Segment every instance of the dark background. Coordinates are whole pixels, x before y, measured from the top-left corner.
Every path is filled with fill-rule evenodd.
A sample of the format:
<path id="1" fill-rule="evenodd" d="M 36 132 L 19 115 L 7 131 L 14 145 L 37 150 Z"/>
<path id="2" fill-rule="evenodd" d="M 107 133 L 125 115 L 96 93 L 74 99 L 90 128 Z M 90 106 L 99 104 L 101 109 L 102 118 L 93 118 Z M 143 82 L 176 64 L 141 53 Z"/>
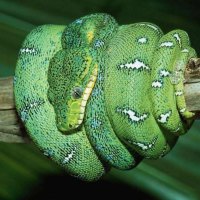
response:
<path id="1" fill-rule="evenodd" d="M 173 200 L 196 200 L 200 198 L 200 122 L 196 121 L 191 130 L 186 135 L 181 137 L 174 149 L 164 158 L 156 161 L 145 161 L 136 168 L 130 171 L 124 171 L 112 170 L 101 181 L 94 183 L 85 183 L 68 176 L 60 167 L 43 157 L 35 146 L 22 144 L 10 144 L 0 143 L 0 200 L 47 199 L 66 199 L 72 197 L 78 197 L 78 193 L 83 198 L 106 198 L 108 193 L 114 198 L 120 195 L 125 198 L 150 200 L 152 199 Z M 197 0 L 119 0 L 112 1 L 110 0 L 101 0 L 97 1 L 85 0 L 45 0 L 41 1 L 37 0 L 0 0 L 0 77 L 13 75 L 19 49 L 22 42 L 27 33 L 37 25 L 46 24 L 67 24 L 80 17 L 91 13 L 100 12 L 105 12 L 110 14 L 115 17 L 120 24 L 127 24 L 137 22 L 146 21 L 154 23 L 161 27 L 164 32 L 177 28 L 187 31 L 191 39 L 192 46 L 194 47 L 199 55 L 200 51 L 200 2 Z"/>

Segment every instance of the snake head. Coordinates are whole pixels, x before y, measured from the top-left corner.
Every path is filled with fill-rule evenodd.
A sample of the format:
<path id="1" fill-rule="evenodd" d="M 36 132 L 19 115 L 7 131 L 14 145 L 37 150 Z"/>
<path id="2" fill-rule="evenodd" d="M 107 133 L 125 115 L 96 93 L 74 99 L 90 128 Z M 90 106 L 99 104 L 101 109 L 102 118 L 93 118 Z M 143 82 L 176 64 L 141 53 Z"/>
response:
<path id="1" fill-rule="evenodd" d="M 51 61 L 48 73 L 48 79 L 49 85 L 48 94 L 48 98 L 51 104 L 53 105 L 56 116 L 56 120 L 57 128 L 64 133 L 72 131 L 77 128 L 82 124 L 87 103 L 95 83 L 97 76 L 97 63 L 93 62 L 93 58 L 87 48 L 80 50 L 73 50 L 69 51 L 63 50 L 57 53 Z"/>
<path id="2" fill-rule="evenodd" d="M 49 102 L 53 105 L 56 116 L 57 126 L 60 131 L 64 132 L 71 131 L 79 127 L 83 122 L 86 105 L 96 80 L 97 74 L 97 64 L 102 53 L 112 35 L 113 31 L 116 31 L 118 26 L 114 18 L 106 14 L 94 14 L 78 19 L 67 26 L 63 33 L 61 42 L 63 49 L 58 52 L 51 60 L 48 73 L 48 79 L 49 85 L 48 96 Z"/>

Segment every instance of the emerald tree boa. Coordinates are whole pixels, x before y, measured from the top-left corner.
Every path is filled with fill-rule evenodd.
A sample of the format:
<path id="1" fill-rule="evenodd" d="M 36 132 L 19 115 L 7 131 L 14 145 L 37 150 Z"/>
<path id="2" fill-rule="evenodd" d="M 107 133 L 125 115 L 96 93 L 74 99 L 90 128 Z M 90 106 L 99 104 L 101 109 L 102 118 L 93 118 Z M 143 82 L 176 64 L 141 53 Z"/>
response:
<path id="1" fill-rule="evenodd" d="M 156 159 L 164 156 L 171 150 L 180 135 L 186 133 L 192 122 L 193 113 L 187 110 L 184 97 L 183 74 L 189 58 L 196 57 L 195 49 L 191 48 L 187 33 L 181 30 L 174 30 L 164 35 L 158 26 L 150 23 L 137 23 L 119 26 L 115 19 L 107 14 L 92 14 L 76 20 L 67 26 L 45 25 L 35 28 L 26 38 L 19 53 L 14 80 L 14 91 L 17 110 L 30 136 L 44 154 L 65 168 L 68 173 L 83 180 L 90 181 L 98 180 L 111 166 L 122 170 L 134 168 L 143 158 Z"/>

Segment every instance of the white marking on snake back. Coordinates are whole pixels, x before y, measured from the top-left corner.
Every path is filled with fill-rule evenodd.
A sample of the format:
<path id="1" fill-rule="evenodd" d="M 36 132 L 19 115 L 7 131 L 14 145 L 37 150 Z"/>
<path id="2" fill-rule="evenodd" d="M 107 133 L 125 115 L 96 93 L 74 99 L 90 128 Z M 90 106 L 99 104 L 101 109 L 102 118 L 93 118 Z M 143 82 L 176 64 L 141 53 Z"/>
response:
<path id="1" fill-rule="evenodd" d="M 180 96 L 183 95 L 183 91 L 181 89 L 180 91 L 176 91 L 175 94 L 176 96 Z"/>
<path id="2" fill-rule="evenodd" d="M 177 33 L 173 35 L 174 37 L 178 42 L 180 47 L 181 47 L 181 39 L 178 33 Z"/>
<path id="3" fill-rule="evenodd" d="M 143 121 L 149 116 L 145 113 L 140 116 L 137 116 L 135 111 L 128 109 L 130 110 L 123 109 L 125 110 L 122 110 L 123 113 L 127 115 L 128 115 L 128 117 L 132 120 L 130 121 L 136 122 Z"/>
<path id="4" fill-rule="evenodd" d="M 126 63 L 127 64 L 122 64 L 121 63 L 120 68 L 133 69 L 143 69 L 150 70 L 149 66 L 148 66 L 144 63 L 143 62 L 138 60 L 139 59 L 135 59 L 134 62 Z"/>
<path id="5" fill-rule="evenodd" d="M 68 163 L 73 157 L 75 153 L 75 150 L 73 150 L 64 158 L 63 163 L 64 164 Z"/>
<path id="6" fill-rule="evenodd" d="M 171 115 L 171 111 L 167 112 L 165 114 L 161 114 L 159 117 L 158 122 L 162 123 L 166 123 Z"/>
<path id="7" fill-rule="evenodd" d="M 190 51 L 188 49 L 184 49 L 180 52 L 187 53 Z"/>
<path id="8" fill-rule="evenodd" d="M 149 143 L 145 143 L 132 141 L 128 140 L 128 142 L 137 146 L 143 150 L 147 150 L 152 148 L 155 144 L 157 140 L 157 137 L 154 137 L 152 141 Z"/>
<path id="9" fill-rule="evenodd" d="M 147 24 L 147 26 L 157 31 L 158 31 L 158 28 L 156 26 L 149 24 Z"/>
<path id="10" fill-rule="evenodd" d="M 135 145 L 136 145 L 141 148 L 143 149 L 141 150 L 147 150 L 148 148 L 148 146 L 145 145 L 141 143 L 135 143 Z M 151 147 L 149 147 L 149 148 L 150 148 Z"/>
<path id="11" fill-rule="evenodd" d="M 20 53 L 23 53 L 21 54 L 25 53 L 32 54 L 36 53 L 36 50 L 34 48 L 30 48 L 26 47 L 28 48 L 22 48 L 20 49 Z"/>
<path id="12" fill-rule="evenodd" d="M 161 78 L 162 77 L 166 77 L 170 75 L 170 72 L 166 70 L 161 70 L 160 73 Z"/>
<path id="13" fill-rule="evenodd" d="M 164 42 L 160 44 L 160 47 L 172 47 L 174 45 L 173 42 Z"/>
<path id="14" fill-rule="evenodd" d="M 161 81 L 155 80 L 157 81 L 153 81 L 152 83 L 152 87 L 155 88 L 161 88 L 163 84 Z"/>
<path id="15" fill-rule="evenodd" d="M 159 30 L 157 27 L 151 24 L 140 23 L 139 25 L 142 26 L 146 26 L 151 28 L 157 31 Z"/>
<path id="16" fill-rule="evenodd" d="M 143 37 L 138 39 L 138 43 L 144 44 L 147 43 L 147 38 Z"/>

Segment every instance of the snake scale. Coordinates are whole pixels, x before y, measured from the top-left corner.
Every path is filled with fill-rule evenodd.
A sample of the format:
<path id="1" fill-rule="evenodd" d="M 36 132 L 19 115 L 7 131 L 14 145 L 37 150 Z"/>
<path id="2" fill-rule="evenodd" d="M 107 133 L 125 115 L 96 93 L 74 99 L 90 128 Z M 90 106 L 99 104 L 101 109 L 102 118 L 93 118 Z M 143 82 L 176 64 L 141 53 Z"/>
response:
<path id="1" fill-rule="evenodd" d="M 69 174 L 86 181 L 96 181 L 112 167 L 124 170 L 134 168 L 143 158 L 156 159 L 162 157 L 168 153 L 175 144 L 179 136 L 187 132 L 192 123 L 194 114 L 187 110 L 184 97 L 184 80 L 183 76 L 185 68 L 189 59 L 196 56 L 195 50 L 190 47 L 189 37 L 185 31 L 179 30 L 174 30 L 164 35 L 158 26 L 145 22 L 119 26 L 115 19 L 107 14 L 99 13 L 85 16 L 76 20 L 67 26 L 57 25 L 46 25 L 40 26 L 31 31 L 24 41 L 19 53 L 14 79 L 14 91 L 17 111 L 30 136 L 44 154 L 65 168 Z"/>

